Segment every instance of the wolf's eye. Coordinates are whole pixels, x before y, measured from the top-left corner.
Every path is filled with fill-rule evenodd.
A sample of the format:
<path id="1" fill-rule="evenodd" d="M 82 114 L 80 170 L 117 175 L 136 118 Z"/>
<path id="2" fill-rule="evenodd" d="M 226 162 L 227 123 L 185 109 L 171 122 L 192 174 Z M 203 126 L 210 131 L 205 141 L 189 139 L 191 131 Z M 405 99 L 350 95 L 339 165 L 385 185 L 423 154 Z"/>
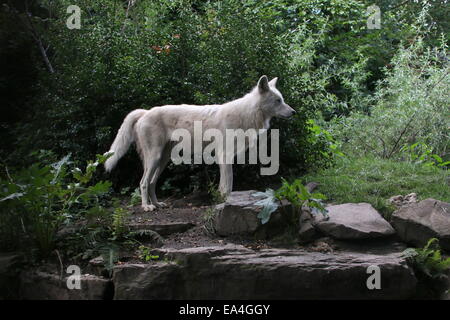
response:
<path id="1" fill-rule="evenodd" d="M 279 98 L 277 99 L 276 100 L 277 103 L 281 103 L 281 99 Z"/>

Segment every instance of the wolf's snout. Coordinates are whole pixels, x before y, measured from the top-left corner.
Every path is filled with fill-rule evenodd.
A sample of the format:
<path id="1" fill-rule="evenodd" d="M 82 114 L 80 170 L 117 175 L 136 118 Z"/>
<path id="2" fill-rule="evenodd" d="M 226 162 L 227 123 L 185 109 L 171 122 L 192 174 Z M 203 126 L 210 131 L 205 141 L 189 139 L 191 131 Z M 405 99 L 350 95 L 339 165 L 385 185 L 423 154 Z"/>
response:
<path id="1" fill-rule="evenodd" d="M 291 117 L 295 115 L 296 114 L 298 113 L 292 108 L 293 107 L 288 106 L 290 113 L 289 117 Z"/>

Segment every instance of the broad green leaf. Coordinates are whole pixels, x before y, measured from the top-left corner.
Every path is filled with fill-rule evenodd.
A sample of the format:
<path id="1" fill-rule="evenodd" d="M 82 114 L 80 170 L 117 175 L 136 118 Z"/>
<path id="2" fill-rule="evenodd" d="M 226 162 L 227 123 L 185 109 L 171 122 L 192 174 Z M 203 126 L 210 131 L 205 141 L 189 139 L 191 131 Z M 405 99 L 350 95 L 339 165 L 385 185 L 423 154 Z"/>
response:
<path id="1" fill-rule="evenodd" d="M 264 196 L 265 198 L 260 200 L 255 203 L 255 205 L 260 206 L 262 206 L 262 209 L 257 216 L 257 217 L 261 219 L 261 224 L 265 224 L 270 220 L 271 214 L 275 211 L 276 211 L 280 204 L 276 199 L 274 190 L 270 189 L 267 189 L 266 192 L 257 192 L 251 195 L 255 197 Z"/>

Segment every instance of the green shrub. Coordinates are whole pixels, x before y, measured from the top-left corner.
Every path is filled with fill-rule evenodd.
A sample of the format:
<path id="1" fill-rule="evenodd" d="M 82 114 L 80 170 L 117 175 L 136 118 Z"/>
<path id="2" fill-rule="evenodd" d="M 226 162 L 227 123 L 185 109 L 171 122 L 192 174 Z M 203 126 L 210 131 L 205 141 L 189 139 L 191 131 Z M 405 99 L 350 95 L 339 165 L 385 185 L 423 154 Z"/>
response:
<path id="1" fill-rule="evenodd" d="M 63 224 L 72 220 L 75 214 L 79 215 L 92 213 L 105 210 L 101 203 L 101 197 L 109 191 L 111 183 L 106 181 L 102 181 L 89 185 L 97 166 L 106 161 L 107 156 L 97 155 L 97 161 L 89 161 L 84 171 L 76 168 L 69 172 L 68 167 L 69 155 L 55 163 L 48 165 L 37 163 L 17 173 L 9 175 L 7 179 L 0 180 L 0 208 L 2 213 L 0 217 L 0 234 L 2 247 L 11 248 L 28 245 L 37 248 L 41 256 L 45 257 L 54 249 L 56 241 L 56 233 Z"/>
<path id="2" fill-rule="evenodd" d="M 392 61 L 390 68 L 385 68 L 386 78 L 379 83 L 377 91 L 374 97 L 375 104 L 370 110 L 370 114 L 354 113 L 347 118 L 338 119 L 332 130 L 337 137 L 344 142 L 345 149 L 357 155 L 364 155 L 371 154 L 384 158 L 390 158 L 404 160 L 408 157 L 404 150 L 415 143 L 419 143 L 429 146 L 435 154 L 445 161 L 449 161 L 450 131 L 448 119 L 448 105 L 450 88 L 449 65 L 446 58 L 447 47 L 446 40 L 442 37 L 440 47 L 426 47 L 422 37 L 419 33 L 411 45 L 401 47 Z"/>

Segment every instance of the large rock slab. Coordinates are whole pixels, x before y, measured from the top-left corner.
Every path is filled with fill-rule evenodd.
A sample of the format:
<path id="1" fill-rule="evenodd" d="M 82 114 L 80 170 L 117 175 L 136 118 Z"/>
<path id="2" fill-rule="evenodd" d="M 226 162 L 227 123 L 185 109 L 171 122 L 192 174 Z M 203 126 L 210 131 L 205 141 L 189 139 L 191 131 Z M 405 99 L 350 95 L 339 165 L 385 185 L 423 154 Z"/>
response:
<path id="1" fill-rule="evenodd" d="M 402 240 L 410 244 L 417 246 L 423 246 L 427 243 L 429 239 L 434 237 L 439 239 L 440 246 L 446 250 L 450 250 L 450 204 L 430 198 L 422 201 L 418 203 L 414 203 L 403 207 L 393 213 L 391 220 L 392 225 L 396 229 L 397 233 Z"/>
<path id="2" fill-rule="evenodd" d="M 368 203 L 348 203 L 346 204 L 327 206 L 328 214 L 328 220 L 321 216 L 315 216 L 315 225 L 321 232 L 334 238 L 343 240 L 364 239 L 386 237 L 394 234 L 396 232 L 389 223 Z"/>
<path id="3" fill-rule="evenodd" d="M 160 255 L 164 260 L 150 264 L 128 264 L 116 266 L 113 272 L 113 279 L 115 290 L 114 299 L 405 299 L 414 295 L 417 281 L 413 272 L 399 252 L 386 252 L 382 254 L 347 252 L 336 252 L 328 254 L 298 250 L 280 249 L 264 249 L 256 252 L 241 246 L 231 245 L 222 247 L 205 247 L 182 249 L 157 249 L 154 253 Z M 381 276 L 381 289 L 368 289 L 367 280 L 371 275 L 368 271 L 369 266 L 379 266 Z"/>
<path id="4" fill-rule="evenodd" d="M 261 220 L 257 217 L 262 208 L 257 202 L 264 198 L 263 196 L 254 196 L 256 190 L 243 191 L 231 192 L 227 198 L 226 202 L 216 206 L 215 230 L 218 235 L 223 236 L 229 236 L 238 235 L 251 236 L 257 234 L 262 238 L 285 231 L 285 226 L 291 224 L 293 219 L 292 214 L 291 205 L 285 201 L 276 211 L 272 213 L 269 222 L 264 225 L 261 224 Z"/>
<path id="5" fill-rule="evenodd" d="M 68 289 L 67 284 L 67 277 L 60 278 L 60 276 L 46 271 L 34 270 L 26 270 L 21 273 L 20 280 L 21 280 L 20 295 L 21 299 L 30 300 L 98 300 L 111 299 L 113 294 L 112 282 L 108 279 L 107 279 L 93 275 L 80 275 L 81 285 L 81 289 Z"/>

